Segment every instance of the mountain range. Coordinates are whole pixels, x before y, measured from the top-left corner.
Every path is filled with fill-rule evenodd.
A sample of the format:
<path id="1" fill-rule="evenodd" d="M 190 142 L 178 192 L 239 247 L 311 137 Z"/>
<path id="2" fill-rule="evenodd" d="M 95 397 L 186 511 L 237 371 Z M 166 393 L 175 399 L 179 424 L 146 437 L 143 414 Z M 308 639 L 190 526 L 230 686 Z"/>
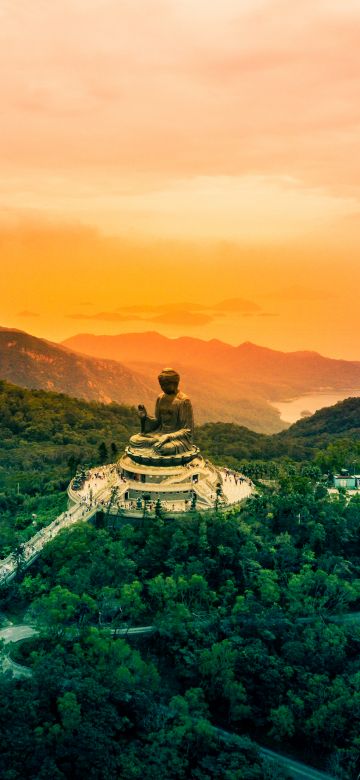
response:
<path id="1" fill-rule="evenodd" d="M 360 397 L 351 397 L 332 406 L 321 409 L 314 414 L 293 424 L 285 430 L 273 435 L 265 435 L 235 424 L 217 423 L 207 423 L 196 430 L 196 441 L 203 454 L 216 458 L 218 462 L 228 462 L 232 458 L 238 463 L 245 459 L 260 460 L 269 460 L 281 458 L 289 458 L 299 461 L 311 460 L 317 452 L 338 441 L 347 442 L 345 450 L 350 448 L 355 455 L 355 441 L 360 443 Z M 342 465 L 347 466 L 346 461 Z"/>
<path id="2" fill-rule="evenodd" d="M 170 339 L 156 332 L 122 334 L 114 336 L 99 336 L 88 334 L 79 334 L 61 342 L 68 348 L 94 357 L 118 360 L 148 375 L 150 367 L 160 369 L 165 365 L 181 366 L 188 372 L 191 382 L 194 374 L 190 370 L 203 371 L 226 387 L 236 388 L 237 397 L 258 398 L 268 401 L 287 400 L 309 392 L 360 387 L 360 362 L 327 358 L 313 351 L 281 352 L 247 342 L 234 346 L 215 339 L 207 341 L 189 337 Z"/>
<path id="3" fill-rule="evenodd" d="M 154 393 L 146 378 L 116 361 L 97 359 L 75 353 L 63 346 L 38 338 L 17 330 L 0 328 L 0 378 L 29 389 L 41 389 L 64 393 L 71 396 L 108 403 L 114 401 L 119 403 L 136 404 L 141 397 L 147 402 L 152 402 Z"/>
<path id="4" fill-rule="evenodd" d="M 147 404 L 149 414 L 153 412 L 156 397 L 159 391 L 157 380 L 159 364 L 143 364 L 144 371 L 137 370 L 136 365 L 126 366 L 121 362 L 109 359 L 96 358 L 75 352 L 63 345 L 47 341 L 17 330 L 2 328 L 0 332 L 0 378 L 29 389 L 41 389 L 64 393 L 70 396 L 107 403 L 114 402 L 136 405 L 140 402 Z M 275 432 L 283 428 L 279 413 L 263 400 L 239 397 L 236 388 L 227 389 L 217 376 L 200 370 L 192 372 L 192 383 L 189 389 L 195 408 L 197 423 L 212 421 L 239 422 L 261 432 Z M 188 378 L 184 373 L 185 383 Z"/>
<path id="5" fill-rule="evenodd" d="M 217 340 L 206 341 L 185 337 L 171 340 L 157 333 L 140 333 L 105 336 L 79 335 L 57 344 L 14 329 L 0 328 L 0 378 L 27 388 L 51 390 L 65 393 L 69 396 L 108 403 L 112 401 L 133 405 L 145 402 L 151 414 L 158 390 L 157 375 L 166 364 L 175 367 L 181 373 L 181 386 L 192 398 L 197 424 L 212 422 L 236 423 L 259 433 L 276 433 L 288 427 L 270 402 L 296 397 L 304 393 L 325 389 L 334 390 L 339 389 L 360 387 L 360 362 L 328 359 L 313 352 L 284 353 L 247 343 L 235 347 Z"/>

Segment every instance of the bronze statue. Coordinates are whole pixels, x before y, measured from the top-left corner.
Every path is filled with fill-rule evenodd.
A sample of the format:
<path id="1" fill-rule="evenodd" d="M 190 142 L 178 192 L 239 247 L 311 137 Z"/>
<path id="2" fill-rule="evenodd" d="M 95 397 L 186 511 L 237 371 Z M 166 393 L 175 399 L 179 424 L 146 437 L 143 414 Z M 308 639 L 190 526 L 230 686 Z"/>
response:
<path id="1" fill-rule="evenodd" d="M 160 386 L 163 392 L 157 398 L 155 409 L 155 417 L 148 416 L 146 409 L 143 405 L 137 406 L 141 425 L 141 432 L 131 437 L 128 454 L 136 459 L 137 453 L 140 457 L 141 451 L 147 451 L 147 456 L 172 456 L 189 454 L 189 459 L 195 455 L 198 451 L 192 443 L 194 426 L 192 406 L 189 397 L 178 389 L 180 378 L 179 374 L 171 368 L 165 368 L 158 377 Z"/>

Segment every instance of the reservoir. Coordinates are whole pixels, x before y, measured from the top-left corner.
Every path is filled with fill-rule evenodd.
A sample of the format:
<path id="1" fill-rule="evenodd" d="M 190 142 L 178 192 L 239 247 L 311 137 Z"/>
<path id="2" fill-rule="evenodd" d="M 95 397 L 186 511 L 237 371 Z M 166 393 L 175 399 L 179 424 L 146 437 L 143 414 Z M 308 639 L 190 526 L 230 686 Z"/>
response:
<path id="1" fill-rule="evenodd" d="M 303 395 L 297 398 L 282 402 L 271 402 L 272 406 L 279 410 L 283 421 L 291 424 L 304 417 L 322 408 L 332 406 L 338 402 L 350 397 L 360 397 L 360 389 L 346 389 L 336 391 L 326 390 Z"/>

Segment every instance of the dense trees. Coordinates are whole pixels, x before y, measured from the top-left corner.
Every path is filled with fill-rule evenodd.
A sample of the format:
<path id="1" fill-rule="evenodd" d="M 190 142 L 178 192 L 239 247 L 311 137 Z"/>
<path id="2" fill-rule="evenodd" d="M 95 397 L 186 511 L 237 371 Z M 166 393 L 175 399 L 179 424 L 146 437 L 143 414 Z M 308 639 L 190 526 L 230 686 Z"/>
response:
<path id="1" fill-rule="evenodd" d="M 19 611 L 35 622 L 41 634 L 16 648 L 17 658 L 32 667 L 31 679 L 14 681 L 0 677 L 0 774 L 5 780 L 142 778 L 253 780 L 284 776 L 264 766 L 248 735 L 297 750 L 312 762 L 317 760 L 343 780 L 350 780 L 360 771 L 359 756 L 360 686 L 359 623 L 346 619 L 346 612 L 360 610 L 360 499 L 330 500 L 321 480 L 321 470 L 330 470 L 351 451 L 349 441 L 335 440 L 311 460 L 295 462 L 269 442 L 251 459 L 260 438 L 237 440 L 237 426 L 202 426 L 199 441 L 207 453 L 233 465 L 241 463 L 263 487 L 239 509 L 199 514 L 194 503 L 186 518 L 168 518 L 159 505 L 155 519 L 145 514 L 141 521 L 113 523 L 103 529 L 83 524 L 58 534 L 28 571 L 21 571 L 21 545 L 26 536 L 60 512 L 64 505 L 64 487 L 78 464 L 96 463 L 101 455 L 113 458 L 136 426 L 135 411 L 114 405 L 89 404 L 59 395 L 21 390 L 0 383 L 0 429 L 3 445 L 0 451 L 0 540 L 4 550 L 14 548 L 20 562 L 18 579 L 0 593 L 0 608 Z M 155 625 L 154 633 L 126 643 L 117 630 L 143 624 Z M 298 437 L 290 447 L 311 451 Z M 349 430 L 354 434 L 354 408 L 349 411 Z M 239 736 L 232 740 L 224 731 L 233 731 Z"/>
<path id="2" fill-rule="evenodd" d="M 0 380 L 0 556 L 6 555 L 18 540 L 25 541 L 30 532 L 34 514 L 40 515 L 35 519 L 39 526 L 48 523 L 65 507 L 65 489 L 77 468 L 115 460 L 139 424 L 135 409 L 115 404 L 90 403 L 61 394 L 19 388 Z M 277 435 L 265 436 L 236 425 L 220 423 L 204 425 L 196 429 L 196 439 L 204 455 L 219 463 L 239 469 L 255 480 L 280 480 L 295 473 L 313 478 L 320 478 L 321 472 L 329 474 L 343 466 L 360 471 L 359 431 L 356 417 L 360 407 L 360 399 L 350 399 L 329 410 L 325 410 Z M 196 509 L 196 494 L 193 495 L 192 510 Z"/>
<path id="3" fill-rule="evenodd" d="M 153 623 L 157 630 L 141 641 L 144 654 L 156 665 L 157 688 L 141 717 L 147 722 L 131 721 L 132 746 L 123 753 L 123 777 L 148 777 L 142 761 L 166 777 L 210 777 L 215 757 L 220 754 L 225 778 L 238 778 L 232 749 L 217 744 L 211 725 L 297 747 L 313 762 L 320 759 L 324 765 L 336 765 L 339 777 L 349 780 L 358 768 L 358 731 L 360 708 L 359 626 L 341 617 L 349 610 L 357 611 L 360 603 L 360 559 L 358 549 L 360 501 L 333 501 L 317 493 L 316 483 L 296 475 L 285 479 L 282 490 L 255 495 L 239 510 L 203 515 L 194 512 L 185 519 L 145 518 L 140 523 L 100 529 L 81 525 L 62 533 L 44 549 L 41 559 L 12 586 L 12 602 L 25 607 L 41 629 L 43 640 L 31 641 L 36 653 L 25 658 L 36 670 L 41 660 L 41 673 L 46 682 L 45 669 L 71 664 L 73 655 L 85 653 L 89 679 L 93 679 L 89 657 L 100 667 L 113 661 L 100 659 L 98 648 L 112 647 L 108 629 Z M 79 692 L 66 683 L 56 710 L 63 736 L 65 718 L 69 728 L 86 712 Z M 249 755 L 241 751 L 247 777 L 264 777 L 257 758 L 252 769 Z M 122 740 L 120 728 L 98 742 L 104 751 L 111 750 L 109 740 Z M 57 675 L 60 686 L 69 676 L 68 667 Z M 125 667 L 120 676 L 130 679 Z M 63 772 L 62 759 L 55 764 Z M 131 753 L 137 739 L 136 757 Z M 41 736 L 41 749 L 48 753 Z"/>
<path id="4" fill-rule="evenodd" d="M 90 403 L 58 394 L 35 390 L 25 390 L 0 380 L 0 557 L 5 556 L 18 541 L 25 541 L 33 531 L 34 520 L 37 528 L 52 521 L 66 506 L 66 488 L 78 466 L 107 462 L 109 454 L 114 460 L 123 448 L 137 425 L 137 417 L 134 409 L 116 404 L 106 405 L 94 402 Z"/>

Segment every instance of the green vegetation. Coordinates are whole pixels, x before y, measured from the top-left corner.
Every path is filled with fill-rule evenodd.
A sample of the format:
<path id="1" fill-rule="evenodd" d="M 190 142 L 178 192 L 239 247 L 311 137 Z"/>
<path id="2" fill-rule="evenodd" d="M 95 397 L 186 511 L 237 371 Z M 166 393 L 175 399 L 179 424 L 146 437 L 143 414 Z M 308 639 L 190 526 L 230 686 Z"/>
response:
<path id="1" fill-rule="evenodd" d="M 290 432 L 266 438 L 271 450 L 258 451 L 257 460 L 252 460 L 250 431 L 247 450 L 229 453 L 229 447 L 240 446 L 237 426 L 202 426 L 196 439 L 210 456 L 232 465 L 245 458 L 248 468 L 267 469 L 269 484 L 239 509 L 200 515 L 194 505 L 186 518 L 149 517 L 116 527 L 74 526 L 49 543 L 38 560 L 0 593 L 0 609 L 11 614 L 20 611 L 40 629 L 40 635 L 17 650 L 17 658 L 32 667 L 32 678 L 16 680 L 1 676 L 0 747 L 0 775 L 4 780 L 131 779 L 257 780 L 286 777 L 282 771 L 264 765 L 252 740 L 297 753 L 303 760 L 319 764 L 341 780 L 352 780 L 360 770 L 359 750 L 360 692 L 360 621 L 343 619 L 360 610 L 360 499 L 330 499 L 320 479 L 322 470 L 338 467 L 338 458 L 355 458 L 359 439 L 356 427 L 338 420 L 331 432 L 331 410 L 327 410 L 320 429 L 293 426 L 293 440 L 306 439 L 307 459 L 291 460 L 283 443 Z M 96 463 L 105 452 L 110 459 L 122 447 L 136 424 L 135 410 L 83 402 L 52 394 L 20 390 L 1 383 L 1 402 L 2 532 L 9 545 L 11 524 L 15 525 L 17 538 L 31 530 L 27 520 L 37 513 L 37 523 L 60 508 L 65 484 L 76 463 Z M 122 638 L 119 629 L 153 624 L 154 634 Z M 12 469 L 24 477 L 20 496 Z M 234 732 L 238 738 L 227 738 L 223 731 Z"/>
<path id="2" fill-rule="evenodd" d="M 0 557 L 6 556 L 16 543 L 24 541 L 32 534 L 34 521 L 40 527 L 52 521 L 66 506 L 66 489 L 78 466 L 86 464 L 90 466 L 102 463 L 109 458 L 117 458 L 117 452 L 122 450 L 138 424 L 135 409 L 115 404 L 107 405 L 70 398 L 65 395 L 36 390 L 28 390 L 0 381 Z"/>
<path id="3" fill-rule="evenodd" d="M 341 778 L 350 780 L 359 769 L 360 667 L 359 652 L 360 624 L 340 621 L 343 613 L 360 609 L 360 562 L 358 543 L 360 528 L 360 500 L 332 502 L 319 493 L 312 480 L 293 476 L 277 491 L 254 497 L 239 510 L 205 516 L 194 513 L 186 519 L 148 519 L 116 529 L 79 526 L 60 534 L 44 551 L 37 563 L 3 595 L 3 609 L 21 604 L 41 630 L 41 637 L 25 660 L 33 666 L 34 678 L 18 683 L 7 682 L 3 695 L 9 703 L 2 720 L 3 777 L 85 777 L 93 766 L 95 777 L 215 778 L 218 759 L 227 779 L 266 777 L 255 749 L 245 740 L 246 735 L 299 750 L 309 761 L 322 763 Z M 158 631 L 140 640 L 137 652 L 115 634 L 119 628 L 153 623 Z M 240 734 L 243 743 L 224 746 L 209 724 Z M 3 774 L 17 766 L 15 755 L 29 755 L 29 774 Z M 8 740 L 11 728 L 18 734 L 16 746 Z M 90 752 L 85 751 L 86 733 L 92 746 Z M 99 766 L 107 760 L 106 771 Z"/>
<path id="4" fill-rule="evenodd" d="M 360 398 L 350 398 L 329 408 L 322 409 L 310 417 L 296 423 L 286 430 L 274 435 L 258 434 L 243 427 L 225 423 L 208 423 L 197 429 L 197 442 L 203 453 L 217 462 L 224 463 L 243 470 L 252 477 L 267 476 L 275 479 L 281 472 L 281 466 L 286 467 L 290 460 L 293 469 L 295 464 L 306 464 L 310 461 L 318 467 L 322 473 L 332 473 L 342 468 L 349 468 L 352 472 L 360 473 Z"/>

